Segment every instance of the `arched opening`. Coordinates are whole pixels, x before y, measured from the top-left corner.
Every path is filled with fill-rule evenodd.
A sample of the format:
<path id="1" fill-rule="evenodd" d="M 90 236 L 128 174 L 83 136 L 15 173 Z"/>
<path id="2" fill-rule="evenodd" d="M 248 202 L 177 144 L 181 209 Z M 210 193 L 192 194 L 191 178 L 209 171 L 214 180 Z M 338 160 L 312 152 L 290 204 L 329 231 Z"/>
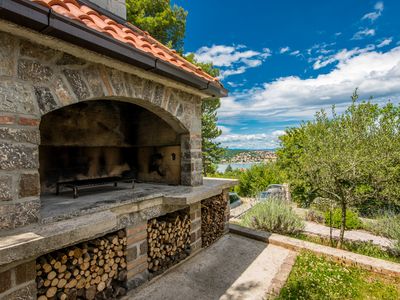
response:
<path id="1" fill-rule="evenodd" d="M 181 178 L 181 142 L 180 133 L 175 130 L 166 122 L 157 115 L 142 107 L 131 103 L 112 100 L 91 100 L 70 105 L 51 112 L 43 116 L 40 125 L 41 143 L 39 149 L 41 187 L 42 194 L 55 192 L 57 183 L 69 181 L 80 181 L 90 179 L 99 179 L 113 177 L 134 177 L 137 182 L 153 182 L 171 184 L 180 184 Z"/>

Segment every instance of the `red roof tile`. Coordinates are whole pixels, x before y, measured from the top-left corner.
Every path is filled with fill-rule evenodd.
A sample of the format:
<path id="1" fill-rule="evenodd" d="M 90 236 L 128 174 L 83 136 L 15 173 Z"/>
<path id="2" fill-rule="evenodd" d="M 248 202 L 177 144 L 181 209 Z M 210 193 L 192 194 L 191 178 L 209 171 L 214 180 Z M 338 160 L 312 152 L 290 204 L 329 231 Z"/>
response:
<path id="1" fill-rule="evenodd" d="M 170 49 L 159 42 L 147 33 L 139 29 L 130 23 L 120 24 L 115 21 L 85 5 L 81 4 L 74 0 L 31 0 L 31 1 L 52 9 L 54 12 L 84 24 L 90 28 L 108 35 L 135 48 L 139 49 L 160 59 L 204 79 L 218 83 L 220 85 L 218 79 L 211 76 L 186 60 L 176 53 L 176 51 Z"/>

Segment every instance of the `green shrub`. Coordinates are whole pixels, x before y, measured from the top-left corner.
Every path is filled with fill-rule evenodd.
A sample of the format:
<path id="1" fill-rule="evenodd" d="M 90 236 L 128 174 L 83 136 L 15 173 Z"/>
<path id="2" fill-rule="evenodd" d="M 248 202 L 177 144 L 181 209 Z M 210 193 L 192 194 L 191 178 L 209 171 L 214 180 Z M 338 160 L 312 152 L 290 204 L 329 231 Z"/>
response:
<path id="1" fill-rule="evenodd" d="M 237 187 L 237 191 L 240 196 L 247 197 L 252 197 L 256 196 L 260 192 L 266 189 L 267 186 L 271 184 L 279 184 L 284 183 L 284 173 L 278 166 L 275 162 L 268 162 L 270 163 L 256 164 L 250 168 L 240 173 L 239 180 L 239 184 Z"/>
<path id="2" fill-rule="evenodd" d="M 347 210 L 346 215 L 346 222 L 345 227 L 347 230 L 356 229 L 362 228 L 362 223 L 357 213 L 353 211 L 349 210 Z M 336 228 L 340 228 L 342 221 L 342 213 L 341 209 L 337 208 L 332 213 L 332 227 Z M 325 224 L 329 226 L 330 224 L 330 214 L 328 210 L 326 213 L 325 211 Z"/>
<path id="3" fill-rule="evenodd" d="M 241 221 L 241 225 L 257 229 L 284 234 L 291 234 L 299 232 L 304 229 L 304 222 L 293 210 L 291 206 L 283 201 L 276 199 L 269 199 L 271 200 L 264 201 L 257 204 L 249 211 L 245 214 Z"/>
<path id="4" fill-rule="evenodd" d="M 379 218 L 374 221 L 366 222 L 366 229 L 378 235 L 386 237 L 394 240 L 395 242 L 394 246 L 396 251 L 400 254 L 400 214 L 396 215 L 392 214 L 387 214 Z"/>

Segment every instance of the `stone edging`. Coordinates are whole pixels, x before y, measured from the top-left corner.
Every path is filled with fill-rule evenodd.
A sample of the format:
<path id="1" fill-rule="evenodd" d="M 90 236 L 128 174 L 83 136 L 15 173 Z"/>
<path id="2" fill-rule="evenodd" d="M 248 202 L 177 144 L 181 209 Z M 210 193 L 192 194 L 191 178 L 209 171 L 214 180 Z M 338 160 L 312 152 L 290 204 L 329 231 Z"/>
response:
<path id="1" fill-rule="evenodd" d="M 288 249 L 296 251 L 305 250 L 309 250 L 316 254 L 326 256 L 333 260 L 347 265 L 360 267 L 360 268 L 382 274 L 392 276 L 400 276 L 400 264 L 351 252 L 317 244 L 289 237 L 277 234 L 259 231 L 233 224 L 229 225 L 230 232 L 236 234 L 282 247 Z"/>
<path id="2" fill-rule="evenodd" d="M 268 297 L 267 299 L 273 299 L 279 295 L 282 288 L 283 288 L 287 281 L 293 266 L 296 260 L 298 252 L 291 252 L 286 258 L 281 266 L 279 270 L 273 279 L 270 287 L 269 288 L 267 293 Z"/>

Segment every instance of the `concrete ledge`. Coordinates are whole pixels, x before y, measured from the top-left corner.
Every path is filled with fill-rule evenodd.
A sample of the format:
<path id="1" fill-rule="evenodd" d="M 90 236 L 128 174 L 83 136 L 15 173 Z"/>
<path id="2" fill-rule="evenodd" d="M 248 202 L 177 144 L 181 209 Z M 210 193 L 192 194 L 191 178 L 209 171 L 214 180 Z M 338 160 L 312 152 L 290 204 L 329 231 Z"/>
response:
<path id="1" fill-rule="evenodd" d="M 214 196 L 221 194 L 223 190 L 230 188 L 238 184 L 238 180 L 234 179 L 216 178 L 204 178 L 202 186 L 193 187 L 182 193 L 178 195 L 176 194 L 168 194 L 164 195 L 164 204 L 185 205 L 189 205 Z"/>
<path id="2" fill-rule="evenodd" d="M 116 214 L 109 212 L 102 212 L 90 215 L 59 222 L 53 223 L 49 226 L 41 226 L 37 224 L 34 226 L 22 228 L 4 236 L 0 236 L 0 272 L 4 267 L 9 268 L 11 263 L 20 263 L 24 260 L 33 259 L 40 255 L 65 247 L 69 246 L 88 239 L 92 239 L 110 232 L 117 229 L 118 224 Z"/>
<path id="3" fill-rule="evenodd" d="M 357 266 L 363 269 L 391 276 L 400 276 L 400 264 L 351 252 L 317 244 L 277 234 L 254 230 L 252 229 L 233 224 L 229 225 L 230 232 L 235 234 L 240 235 L 260 241 L 292 250 L 298 251 L 303 250 L 309 250 L 316 254 L 325 256 L 339 262 L 342 262 L 348 265 Z"/>

